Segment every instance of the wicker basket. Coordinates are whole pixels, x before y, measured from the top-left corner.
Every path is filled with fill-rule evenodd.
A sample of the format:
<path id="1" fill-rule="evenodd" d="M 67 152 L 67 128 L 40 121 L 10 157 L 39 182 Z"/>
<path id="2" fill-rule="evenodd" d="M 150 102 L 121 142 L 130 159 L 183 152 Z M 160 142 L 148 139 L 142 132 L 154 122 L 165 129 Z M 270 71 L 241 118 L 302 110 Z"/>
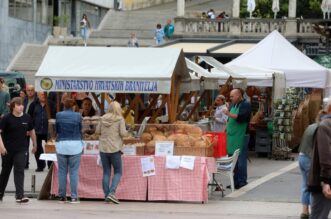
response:
<path id="1" fill-rule="evenodd" d="M 213 155 L 213 147 L 175 147 L 174 150 L 174 155 L 186 155 L 195 156 L 212 157 Z"/>
<path id="2" fill-rule="evenodd" d="M 56 148 L 54 144 L 47 144 L 46 143 L 44 152 L 47 153 L 56 153 Z"/>

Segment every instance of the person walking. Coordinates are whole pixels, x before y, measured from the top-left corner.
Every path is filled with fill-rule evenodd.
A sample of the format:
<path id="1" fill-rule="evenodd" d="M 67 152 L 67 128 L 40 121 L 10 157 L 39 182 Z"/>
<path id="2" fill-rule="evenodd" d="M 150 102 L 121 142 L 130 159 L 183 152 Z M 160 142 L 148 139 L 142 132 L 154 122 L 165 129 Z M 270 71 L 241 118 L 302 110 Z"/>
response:
<path id="1" fill-rule="evenodd" d="M 26 95 L 23 100 L 24 109 L 24 113 L 28 114 L 31 104 L 35 102 L 37 99 L 37 97 L 34 86 L 32 85 L 27 85 L 26 90 Z M 26 162 L 25 169 L 29 169 L 29 150 L 27 150 L 27 157 Z M 27 138 L 28 144 L 30 143 L 30 137 Z"/>
<path id="2" fill-rule="evenodd" d="M 311 159 L 313 147 L 313 138 L 317 129 L 320 118 L 320 116 L 317 117 L 316 122 L 308 126 L 305 130 L 300 144 L 299 151 L 299 155 L 298 159 L 300 171 L 302 176 L 301 197 L 302 208 L 302 212 L 300 216 L 301 219 L 309 219 L 310 192 L 308 190 L 308 186 L 307 184 L 309 172 L 311 164 Z M 321 114 L 320 112 L 319 115 Z"/>
<path id="3" fill-rule="evenodd" d="M 122 138 L 127 136 L 128 132 L 127 132 L 124 119 L 122 115 L 122 110 L 120 105 L 116 100 L 110 103 L 108 112 L 102 116 L 97 126 L 96 133 L 100 134 L 99 140 L 99 144 L 100 156 L 103 169 L 103 175 L 102 184 L 103 190 L 105 197 L 105 202 L 112 202 L 119 205 L 119 202 L 115 195 L 116 189 L 120 181 L 122 174 L 122 161 L 121 159 L 123 143 Z M 110 180 L 111 170 L 112 166 L 114 170 L 114 174 L 112 178 L 111 186 L 109 186 Z"/>
<path id="4" fill-rule="evenodd" d="M 33 144 L 32 153 L 35 153 L 36 149 L 36 137 L 31 117 L 27 114 L 24 113 L 23 101 L 20 97 L 16 97 L 11 100 L 10 105 L 10 113 L 6 114 L 3 118 L 0 123 L 0 150 L 2 161 L 2 167 L 0 175 L 0 201 L 2 201 L 9 177 L 13 167 L 14 167 L 14 182 L 16 190 L 15 195 L 17 203 L 25 203 L 30 200 L 24 196 L 24 169 L 26 161 L 26 151 L 28 147 L 27 134 L 28 132 L 31 137 Z"/>
<path id="5" fill-rule="evenodd" d="M 29 114 L 32 118 L 34 127 L 36 133 L 37 141 L 37 150 L 35 154 L 36 164 L 37 162 L 37 167 L 36 172 L 42 172 L 46 166 L 46 162 L 43 160 L 39 159 L 41 154 L 44 153 L 42 142 L 43 141 L 47 142 L 48 138 L 48 119 L 49 121 L 48 115 L 46 103 L 46 97 L 44 93 L 42 92 L 38 92 L 37 95 L 37 100 L 35 101 L 30 105 Z M 54 112 L 55 107 L 49 107 L 50 113 L 54 115 L 53 110 Z M 53 162 L 49 161 L 48 160 L 47 164 L 49 169 L 52 163 Z"/>
<path id="6" fill-rule="evenodd" d="M 59 202 L 63 203 L 67 201 L 66 195 L 67 187 L 67 177 L 68 171 L 70 178 L 70 183 L 71 199 L 70 203 L 79 203 L 78 194 L 78 179 L 79 181 L 78 173 L 80 164 L 81 156 L 83 150 L 82 133 L 82 115 L 78 112 L 74 112 L 73 109 L 75 102 L 73 99 L 67 98 L 64 101 L 64 111 L 56 113 L 56 124 L 55 122 L 57 136 L 56 141 L 56 152 L 58 164 L 59 198 Z"/>
<path id="7" fill-rule="evenodd" d="M 80 30 L 81 36 L 83 39 L 85 48 L 87 45 L 88 31 L 90 27 L 90 23 L 88 19 L 86 14 L 83 14 L 82 18 L 80 22 Z"/>
<path id="8" fill-rule="evenodd" d="M 331 95 L 328 100 L 327 104 L 324 110 L 327 115 L 321 117 L 321 121 L 318 126 L 313 142 L 314 143 L 312 155 L 311 167 L 309 172 L 308 181 L 308 188 L 311 193 L 311 212 L 310 219 L 327 219 L 331 209 L 331 191 L 330 187 L 331 183 L 331 158 L 330 160 L 331 154 Z"/>
<path id="9" fill-rule="evenodd" d="M 168 40 L 172 39 L 173 35 L 175 29 L 171 19 L 169 19 L 168 18 L 167 23 L 164 28 L 163 31 L 164 29 L 165 36 L 167 40 Z"/>
<path id="10" fill-rule="evenodd" d="M 251 112 L 251 106 L 243 97 L 244 92 L 240 89 L 233 89 L 230 93 L 231 105 L 229 110 L 224 108 L 224 114 L 229 117 L 226 129 L 227 139 L 227 151 L 230 157 L 232 156 L 235 150 L 240 149 L 239 157 L 237 163 L 237 167 L 235 171 L 234 176 L 235 188 L 238 189 L 246 185 L 247 183 L 247 143 L 249 139 L 248 130 L 248 125 L 250 120 Z"/>
<path id="11" fill-rule="evenodd" d="M 5 86 L 5 82 L 3 78 L 0 78 L 0 121 L 2 117 L 9 112 L 8 103 L 9 105 L 10 100 L 10 96 L 8 92 L 6 91 Z"/>
<path id="12" fill-rule="evenodd" d="M 156 29 L 154 33 L 154 38 L 156 41 L 156 45 L 159 45 L 163 43 L 164 41 L 164 39 L 165 35 L 161 24 L 157 24 L 156 27 Z"/>
<path id="13" fill-rule="evenodd" d="M 215 100 L 216 110 L 215 108 L 214 119 L 214 131 L 218 132 L 222 132 L 225 131 L 226 125 L 228 118 L 228 117 L 224 112 L 227 108 L 227 107 L 224 95 L 218 95 Z"/>

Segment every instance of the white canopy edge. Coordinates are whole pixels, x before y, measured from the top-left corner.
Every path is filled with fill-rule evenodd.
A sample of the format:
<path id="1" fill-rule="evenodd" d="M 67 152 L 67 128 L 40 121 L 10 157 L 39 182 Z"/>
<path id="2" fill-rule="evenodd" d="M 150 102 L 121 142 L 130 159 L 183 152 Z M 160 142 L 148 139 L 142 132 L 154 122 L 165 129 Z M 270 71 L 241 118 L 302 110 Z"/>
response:
<path id="1" fill-rule="evenodd" d="M 190 70 L 196 74 L 198 78 L 203 80 L 204 88 L 206 90 L 214 90 L 219 88 L 218 81 L 222 75 L 216 74 L 212 74 L 200 66 L 190 60 L 186 58 L 185 57 L 186 64 L 189 70 Z M 226 76 L 227 78 L 230 76 Z"/>
<path id="2" fill-rule="evenodd" d="M 37 91 L 70 91 L 82 92 L 86 91 L 97 92 L 142 93 L 158 93 L 169 94 L 171 91 L 171 82 L 173 73 L 183 78 L 189 78 L 183 54 L 180 49 L 172 48 L 132 48 L 100 47 L 65 47 L 57 46 L 49 48 L 35 76 L 36 80 L 35 85 Z"/>
<path id="3" fill-rule="evenodd" d="M 240 75 L 228 68 L 223 64 L 214 58 L 213 57 L 205 56 L 199 56 L 199 58 L 200 58 L 208 64 L 212 66 L 222 72 L 226 72 L 229 76 L 232 76 L 232 78 L 240 79 L 244 79 L 245 77 L 242 75 Z"/>

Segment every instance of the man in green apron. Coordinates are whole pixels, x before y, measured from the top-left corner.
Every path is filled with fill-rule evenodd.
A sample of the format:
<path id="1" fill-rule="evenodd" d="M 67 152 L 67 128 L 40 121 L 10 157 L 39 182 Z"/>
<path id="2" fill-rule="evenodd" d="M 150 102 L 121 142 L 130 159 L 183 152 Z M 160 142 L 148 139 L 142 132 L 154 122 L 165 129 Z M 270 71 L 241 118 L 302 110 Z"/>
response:
<path id="1" fill-rule="evenodd" d="M 250 120 L 251 112 L 251 107 L 249 103 L 243 98 L 243 91 L 238 89 L 233 89 L 230 93 L 231 106 L 229 110 L 225 110 L 224 113 L 229 117 L 226 129 L 227 137 L 227 151 L 229 156 L 232 156 L 236 149 L 240 149 L 240 154 L 237 162 L 236 169 L 234 175 L 235 188 L 241 188 L 247 184 L 247 144 L 249 139 L 248 130 L 248 125 Z"/>

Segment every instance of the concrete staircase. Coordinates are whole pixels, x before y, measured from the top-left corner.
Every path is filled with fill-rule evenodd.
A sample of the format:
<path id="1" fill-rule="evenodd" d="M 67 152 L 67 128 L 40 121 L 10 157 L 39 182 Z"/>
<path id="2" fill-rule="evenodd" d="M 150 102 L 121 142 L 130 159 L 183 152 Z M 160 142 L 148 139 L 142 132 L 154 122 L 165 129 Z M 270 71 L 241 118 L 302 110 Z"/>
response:
<path id="1" fill-rule="evenodd" d="M 109 10 L 99 26 L 97 30 L 93 30 L 88 40 L 88 46 L 127 46 L 128 41 L 131 32 L 135 32 L 141 47 L 155 46 L 154 35 L 154 31 L 158 23 L 165 25 L 167 19 L 176 17 L 177 8 L 177 4 L 175 0 L 174 2 L 135 11 L 119 11 Z M 34 84 L 34 76 L 38 69 L 48 49 L 48 45 L 57 46 L 83 46 L 83 40 L 79 37 L 71 37 L 57 38 L 49 37 L 44 45 L 24 44 L 7 69 L 7 71 L 19 71 L 25 73 L 28 84 Z M 189 17 L 191 13 L 206 11 L 212 8 L 216 11 L 224 10 L 229 11 L 230 9 L 231 1 L 227 0 L 191 0 L 186 2 L 186 13 Z"/>
<path id="2" fill-rule="evenodd" d="M 48 46 L 35 44 L 23 44 L 23 45 L 9 66 L 8 65 L 7 71 L 19 71 L 25 74 L 27 84 L 34 84 L 34 76 L 37 71 L 39 68 L 48 48 Z"/>
<path id="3" fill-rule="evenodd" d="M 154 35 L 154 31 L 158 23 L 164 25 L 167 19 L 173 17 L 173 14 L 171 14 L 167 11 L 120 11 L 122 12 L 114 11 L 109 11 L 104 20 L 101 27 L 97 30 L 93 31 L 88 41 L 88 45 L 95 46 L 99 46 L 103 45 L 110 46 L 127 46 L 128 40 L 132 32 L 136 33 L 140 46 L 146 47 L 155 45 Z"/>

